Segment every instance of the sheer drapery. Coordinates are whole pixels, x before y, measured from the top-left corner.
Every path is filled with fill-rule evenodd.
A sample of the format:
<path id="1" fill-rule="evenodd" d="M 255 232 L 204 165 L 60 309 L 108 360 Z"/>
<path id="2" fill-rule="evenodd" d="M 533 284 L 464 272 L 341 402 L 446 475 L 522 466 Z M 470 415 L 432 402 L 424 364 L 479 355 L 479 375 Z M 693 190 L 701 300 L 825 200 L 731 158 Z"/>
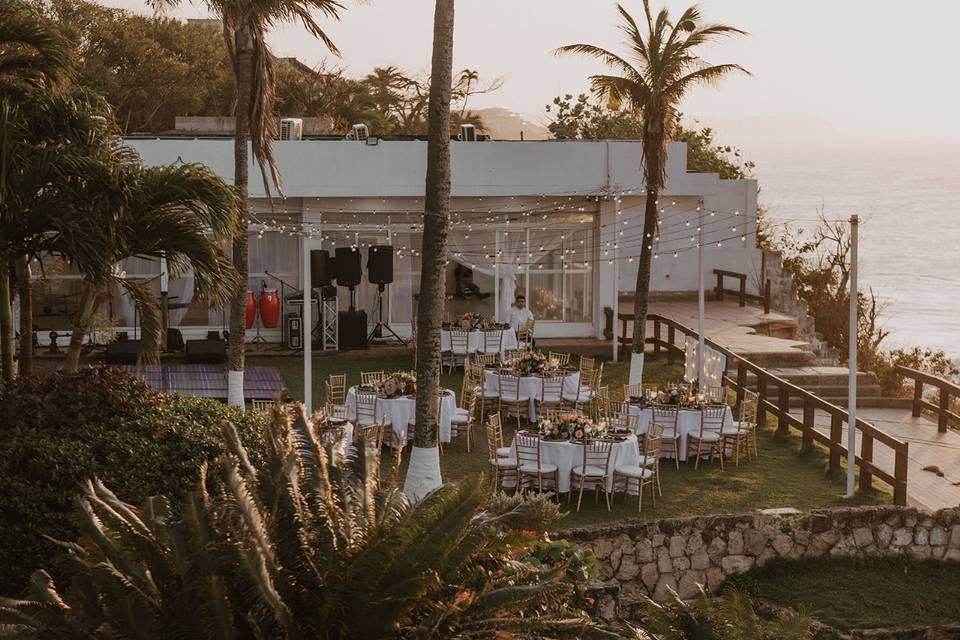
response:
<path id="1" fill-rule="evenodd" d="M 169 326 L 174 327 L 179 326 L 188 312 L 188 308 L 194 297 L 194 274 L 192 269 L 188 269 L 185 273 L 173 276 L 170 281 L 168 292 L 169 303 L 170 307 L 168 322 Z"/>

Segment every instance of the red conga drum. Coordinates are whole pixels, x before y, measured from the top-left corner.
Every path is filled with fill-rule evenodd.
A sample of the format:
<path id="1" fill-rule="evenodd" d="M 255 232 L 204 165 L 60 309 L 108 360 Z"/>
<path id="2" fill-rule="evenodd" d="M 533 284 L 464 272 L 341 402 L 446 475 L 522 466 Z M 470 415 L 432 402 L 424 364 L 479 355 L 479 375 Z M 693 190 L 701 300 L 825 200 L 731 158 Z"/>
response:
<path id="1" fill-rule="evenodd" d="M 253 291 L 247 291 L 246 295 L 245 314 L 245 325 L 246 329 L 251 329 L 254 325 L 256 314 L 256 303 Z"/>
<path id="2" fill-rule="evenodd" d="M 276 289 L 263 289 L 260 294 L 259 307 L 261 321 L 264 328 L 272 329 L 278 325 L 280 316 L 280 303 L 278 293 Z"/>

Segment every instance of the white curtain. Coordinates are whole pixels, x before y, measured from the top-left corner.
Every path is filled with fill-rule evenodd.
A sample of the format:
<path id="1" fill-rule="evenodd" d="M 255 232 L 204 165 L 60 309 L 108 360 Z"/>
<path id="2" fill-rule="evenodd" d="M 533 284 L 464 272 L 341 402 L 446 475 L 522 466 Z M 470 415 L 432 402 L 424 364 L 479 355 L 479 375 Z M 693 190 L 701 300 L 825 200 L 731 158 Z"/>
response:
<path id="1" fill-rule="evenodd" d="M 179 326 L 186 315 L 189 307 L 179 305 L 190 305 L 194 296 L 194 274 L 192 269 L 188 269 L 185 273 L 180 274 L 171 278 L 169 285 L 168 295 L 170 307 L 168 322 L 168 326 L 173 327 Z"/>
<path id="2" fill-rule="evenodd" d="M 705 346 L 705 383 L 710 386 L 723 386 L 723 374 L 726 369 L 726 357 L 722 354 L 708 346 Z M 699 379 L 698 368 L 698 359 L 699 341 L 687 335 L 685 342 L 685 380 L 690 381 L 695 381 Z"/>

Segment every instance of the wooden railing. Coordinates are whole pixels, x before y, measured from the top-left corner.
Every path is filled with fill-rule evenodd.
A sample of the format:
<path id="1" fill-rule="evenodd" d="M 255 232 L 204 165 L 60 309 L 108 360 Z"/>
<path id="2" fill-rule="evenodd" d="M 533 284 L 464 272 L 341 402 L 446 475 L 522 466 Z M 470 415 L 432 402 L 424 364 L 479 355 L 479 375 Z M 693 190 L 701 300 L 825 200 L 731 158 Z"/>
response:
<path id="1" fill-rule="evenodd" d="M 960 386 L 944 378 L 897 364 L 896 371 L 905 377 L 914 380 L 914 391 L 912 413 L 914 417 L 919 417 L 924 410 L 931 412 L 937 417 L 939 432 L 946 432 L 950 421 L 956 425 L 960 426 L 960 415 L 950 409 L 951 403 L 951 397 L 960 399 Z M 938 391 L 938 403 L 934 404 L 926 400 L 923 394 L 926 384 L 936 387 Z"/>
<path id="2" fill-rule="evenodd" d="M 756 302 L 762 306 L 765 314 L 770 314 L 771 290 L 771 282 L 769 279 L 765 281 L 761 295 L 747 293 L 746 289 L 747 275 L 740 273 L 718 269 L 714 269 L 713 272 L 716 276 L 717 280 L 714 290 L 717 300 L 722 302 L 724 294 L 728 294 L 737 296 L 740 307 L 744 307 L 747 301 Z M 738 280 L 738 289 L 734 290 L 725 288 L 725 278 L 732 278 Z"/>
<path id="3" fill-rule="evenodd" d="M 850 419 L 847 411 L 774 374 L 707 338 L 705 344 L 727 357 L 727 366 L 724 378 L 727 385 L 736 390 L 736 412 L 740 410 L 750 374 L 755 375 L 755 387 L 759 395 L 758 421 L 761 426 L 767 425 L 768 413 L 773 415 L 778 431 L 785 433 L 792 428 L 800 431 L 803 448 L 810 448 L 815 441 L 828 449 L 830 471 L 839 471 L 847 455 L 847 449 L 843 440 L 843 423 Z M 905 505 L 907 499 L 908 443 L 895 438 L 858 417 L 856 424 L 860 442 L 860 452 L 855 458 L 859 473 L 859 485 L 862 491 L 871 489 L 874 478 L 886 483 L 892 488 L 894 505 Z M 653 345 L 654 354 L 666 353 L 668 363 L 672 364 L 677 356 L 685 358 L 684 338 L 688 336 L 698 340 L 698 334 L 693 330 L 671 319 L 658 315 L 648 315 L 647 320 L 653 323 L 653 336 L 646 338 L 646 343 Z M 874 464 L 874 444 L 890 447 L 894 455 L 894 469 L 892 474 Z M 815 430 L 817 411 L 825 413 L 831 418 L 829 434 Z M 802 404 L 802 419 L 790 414 L 791 398 L 799 398 Z M 622 313 L 617 316 L 624 326 L 633 319 L 633 314 Z M 623 336 L 618 334 L 617 338 L 624 344 Z M 678 333 L 682 341 L 677 342 Z"/>

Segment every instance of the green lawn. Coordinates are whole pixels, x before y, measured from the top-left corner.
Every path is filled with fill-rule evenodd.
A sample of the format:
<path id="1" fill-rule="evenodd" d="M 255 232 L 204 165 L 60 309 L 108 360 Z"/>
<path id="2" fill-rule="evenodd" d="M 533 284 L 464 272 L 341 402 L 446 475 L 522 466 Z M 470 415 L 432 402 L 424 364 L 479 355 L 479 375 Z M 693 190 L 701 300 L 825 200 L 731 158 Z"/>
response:
<path id="1" fill-rule="evenodd" d="M 930 625 L 960 621 L 960 564 L 918 560 L 902 557 L 876 559 L 834 558 L 776 561 L 736 577 L 730 582 L 758 599 L 802 611 L 825 623 L 843 630 L 926 624 Z"/>
<path id="2" fill-rule="evenodd" d="M 770 430 L 760 433 L 760 459 L 720 471 L 719 466 L 703 465 L 696 471 L 691 465 L 681 464 L 679 470 L 666 463 L 662 468 L 663 496 L 653 508 L 646 498 L 642 517 L 637 511 L 637 500 L 631 497 L 624 505 L 622 496 L 616 500 L 611 513 L 604 505 L 585 500 L 580 512 L 571 511 L 559 524 L 560 528 L 574 527 L 628 519 L 652 519 L 714 513 L 748 511 L 760 508 L 793 507 L 803 510 L 834 505 L 889 503 L 889 495 L 879 492 L 861 493 L 852 502 L 841 499 L 844 488 L 844 475 L 827 473 L 827 458 L 819 448 L 800 454 L 800 437 L 793 435 L 776 435 Z M 410 369 L 412 361 L 408 355 L 372 358 L 370 353 L 343 353 L 332 356 L 317 357 L 314 361 L 314 402 L 317 407 L 322 401 L 322 381 L 329 373 L 346 373 L 349 386 L 358 383 L 360 371 Z M 458 480 L 468 475 L 486 472 L 486 448 L 478 433 L 479 447 L 468 454 L 462 441 L 444 445 L 441 463 L 445 480 Z M 302 358 L 250 358 L 250 364 L 278 366 L 293 396 L 299 399 L 303 394 Z M 648 354 L 643 381 L 662 383 L 679 380 L 683 373 L 681 365 L 667 366 L 665 358 L 657 359 Z M 614 387 L 625 383 L 630 364 L 606 362 L 604 366 L 604 384 Z M 463 372 L 455 372 L 453 376 L 443 375 L 442 383 L 460 393 Z M 507 443 L 512 437 L 512 428 L 504 430 Z"/>

